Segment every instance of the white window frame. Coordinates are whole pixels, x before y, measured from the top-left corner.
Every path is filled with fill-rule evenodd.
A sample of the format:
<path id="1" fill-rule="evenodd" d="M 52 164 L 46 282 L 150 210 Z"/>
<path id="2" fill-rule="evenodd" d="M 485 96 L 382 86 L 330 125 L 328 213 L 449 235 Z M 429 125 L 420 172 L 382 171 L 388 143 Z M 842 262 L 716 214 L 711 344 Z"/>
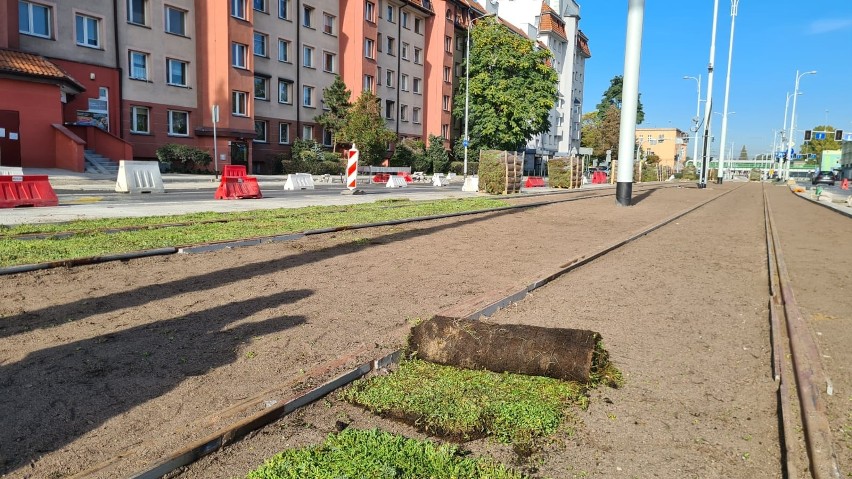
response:
<path id="1" fill-rule="evenodd" d="M 416 124 L 420 124 L 421 122 L 421 108 L 417 107 L 413 107 L 412 110 L 412 122 Z"/>
<path id="2" fill-rule="evenodd" d="M 375 78 L 371 75 L 365 74 L 363 77 L 363 91 L 367 91 L 374 92 L 375 90 Z"/>
<path id="3" fill-rule="evenodd" d="M 390 88 L 394 88 L 394 81 L 395 72 L 392 70 L 387 69 L 389 70 L 386 70 L 386 80 L 385 85 Z"/>
<path id="4" fill-rule="evenodd" d="M 419 47 L 414 47 L 414 58 L 413 60 L 415 64 L 422 64 L 423 60 L 423 54 L 422 49 L 418 48 Z"/>
<path id="5" fill-rule="evenodd" d="M 136 25 L 142 25 L 144 26 L 148 24 L 148 0 L 127 0 L 126 4 L 127 10 L 127 22 Z M 142 8 L 142 22 L 136 20 L 138 19 L 133 18 L 134 9 L 131 6 L 135 4 L 139 4 Z"/>
<path id="6" fill-rule="evenodd" d="M 446 37 L 445 35 L 445 40 L 444 49 L 446 53 L 452 53 L 452 37 L 448 35 Z"/>
<path id="7" fill-rule="evenodd" d="M 386 37 L 387 42 L 387 46 L 386 53 L 390 56 L 396 56 L 396 39 L 393 37 L 387 36 L 389 37 Z"/>
<path id="8" fill-rule="evenodd" d="M 370 38 L 365 38 L 364 43 L 364 54 L 365 58 L 375 59 L 375 41 Z"/>
<path id="9" fill-rule="evenodd" d="M 336 17 L 326 12 L 323 12 L 323 33 L 334 36 L 336 35 Z"/>
<path id="10" fill-rule="evenodd" d="M 414 20 L 414 29 L 415 33 L 423 35 L 423 19 L 415 15 Z"/>
<path id="11" fill-rule="evenodd" d="M 170 5 L 165 5 L 164 10 L 164 32 L 185 37 L 187 36 L 187 16 L 188 12 Z M 170 11 L 176 12 L 180 14 L 181 18 L 180 32 L 176 31 L 173 31 L 173 26 L 170 17 Z"/>
<path id="12" fill-rule="evenodd" d="M 190 128 L 189 123 L 189 112 L 185 111 L 175 110 L 168 110 L 168 136 L 189 136 L 189 132 Z M 185 124 L 186 132 L 183 133 L 175 131 L 175 114 L 181 114 L 185 115 Z"/>
<path id="13" fill-rule="evenodd" d="M 412 91 L 416 94 L 421 94 L 422 92 L 422 79 L 415 77 L 413 79 Z"/>
<path id="14" fill-rule="evenodd" d="M 278 81 L 278 101 L 280 104 L 284 104 L 293 105 L 293 87 L 294 83 L 291 81 L 280 79 Z M 286 94 L 286 101 L 282 101 L 282 91 Z M 282 86 L 284 89 L 282 90 Z"/>
<path id="15" fill-rule="evenodd" d="M 238 42 L 232 42 L 231 54 L 232 56 L 232 63 L 231 65 L 235 68 L 244 69 L 248 69 L 248 58 L 249 46 Z"/>
<path id="16" fill-rule="evenodd" d="M 303 53 L 302 66 L 308 68 L 315 68 L 314 63 L 314 51 L 315 51 L 314 47 L 307 45 L 303 45 Z"/>
<path id="17" fill-rule="evenodd" d="M 243 20 L 247 20 L 247 9 L 246 0 L 230 0 L 230 13 L 232 17 L 237 18 Z"/>
<path id="18" fill-rule="evenodd" d="M 262 100 L 269 101 L 269 89 L 270 83 L 268 78 L 260 76 L 254 76 L 253 83 L 253 98 L 257 100 Z M 263 84 L 263 96 L 258 96 L 258 91 L 257 87 L 258 81 L 259 79 Z"/>
<path id="19" fill-rule="evenodd" d="M 450 111 L 450 96 L 448 95 L 443 95 L 442 98 L 442 107 L 443 111 Z"/>
<path id="20" fill-rule="evenodd" d="M 290 0 L 278 0 L 278 16 L 280 19 L 289 20 L 290 16 L 289 17 Z"/>
<path id="21" fill-rule="evenodd" d="M 291 63 L 290 58 L 290 49 L 291 41 L 279 38 L 278 41 L 278 62 Z"/>
<path id="22" fill-rule="evenodd" d="M 150 108 L 141 106 L 131 106 L 131 120 L 130 129 L 131 133 L 142 134 L 150 134 Z M 140 130 L 136 129 L 137 123 L 137 112 L 145 112 L 145 130 Z"/>
<path id="23" fill-rule="evenodd" d="M 269 35 L 254 30 L 253 35 L 253 40 L 252 47 L 253 55 L 256 56 L 267 58 L 269 57 Z M 261 43 L 262 51 L 259 52 L 257 48 L 259 39 Z"/>
<path id="24" fill-rule="evenodd" d="M 269 122 L 266 120 L 255 120 L 254 124 L 256 136 L 252 141 L 256 143 L 268 143 L 268 132 Z M 261 137 L 257 135 L 258 127 L 260 125 L 262 125 L 263 136 Z"/>
<path id="25" fill-rule="evenodd" d="M 376 4 L 369 0 L 365 0 L 365 20 L 370 22 L 375 23 L 376 19 L 375 15 L 376 11 Z"/>
<path id="26" fill-rule="evenodd" d="M 451 67 L 447 66 L 443 66 L 443 81 L 448 83 L 451 82 L 452 78 L 452 71 Z"/>
<path id="27" fill-rule="evenodd" d="M 75 40 L 77 45 L 82 47 L 99 49 L 101 46 L 101 19 L 93 16 L 80 13 L 75 13 Z M 88 21 L 94 22 L 95 43 L 93 44 L 88 43 L 91 26 Z M 82 31 L 78 23 L 78 19 L 82 19 Z M 83 34 L 83 42 L 80 41 L 80 35 Z"/>
<path id="28" fill-rule="evenodd" d="M 408 12 L 402 11 L 400 15 L 402 24 L 402 27 L 407 29 L 409 28 L 408 23 L 409 16 Z"/>
<path id="29" fill-rule="evenodd" d="M 21 0 L 19 3 L 19 7 L 26 6 L 28 21 L 27 26 L 19 25 L 19 33 L 42 38 L 53 39 L 53 9 L 51 6 L 33 2 Z M 39 8 L 44 10 L 46 15 L 46 24 L 47 32 L 46 34 L 37 32 L 34 31 L 34 18 L 32 13 L 34 8 Z"/>
<path id="30" fill-rule="evenodd" d="M 402 104 L 400 107 L 400 120 L 404 122 L 408 122 L 408 105 Z"/>
<path id="31" fill-rule="evenodd" d="M 315 107 L 314 98 L 315 87 L 308 85 L 303 85 L 302 98 L 302 106 L 311 108 Z"/>
<path id="32" fill-rule="evenodd" d="M 188 85 L 189 63 L 185 61 L 180 60 L 171 58 L 167 58 L 166 61 L 166 84 L 173 86 L 187 87 Z M 172 73 L 172 64 L 179 64 L 183 66 L 183 77 L 184 83 L 179 83 L 173 82 Z"/>
<path id="33" fill-rule="evenodd" d="M 254 11 L 260 11 L 258 12 L 268 13 L 269 9 L 268 0 L 252 0 L 252 7 Z M 261 2 L 261 8 L 257 8 L 257 1 Z"/>
<path id="34" fill-rule="evenodd" d="M 130 79 L 148 81 L 150 72 L 149 65 L 149 55 L 148 53 L 132 50 L 128 50 L 128 74 Z M 144 60 L 144 76 L 135 75 L 135 71 L 134 58 L 135 55 L 137 55 Z"/>
<path id="35" fill-rule="evenodd" d="M 337 69 L 337 65 L 336 54 L 332 52 L 327 51 L 323 50 L 323 71 L 330 73 L 335 73 Z M 331 65 L 329 68 L 329 59 L 331 59 Z"/>
<path id="36" fill-rule="evenodd" d="M 409 87 L 408 83 L 409 75 L 405 74 L 402 74 L 400 80 L 400 89 L 403 91 L 409 91 Z"/>
<path id="37" fill-rule="evenodd" d="M 409 52 L 410 46 L 407 42 L 403 42 L 401 48 L 401 58 L 404 60 L 409 60 Z"/>
<path id="38" fill-rule="evenodd" d="M 388 3 L 387 7 L 386 16 L 386 20 L 391 23 L 395 23 L 394 14 L 394 6 Z"/>
<path id="39" fill-rule="evenodd" d="M 314 135 L 314 126 L 312 125 L 302 125 L 303 130 L 302 133 L 302 139 L 312 139 L 314 138 L 313 133 Z"/>
<path id="40" fill-rule="evenodd" d="M 322 145 L 328 147 L 334 146 L 332 145 L 333 139 L 333 135 L 331 131 L 324 127 L 322 129 Z"/>
<path id="41" fill-rule="evenodd" d="M 395 101 L 391 100 L 385 100 L 385 118 L 389 120 L 393 120 L 396 107 Z"/>
<path id="42" fill-rule="evenodd" d="M 312 21 L 312 16 L 315 8 L 311 6 L 302 4 L 302 25 L 307 28 L 313 28 Z"/>
<path id="43" fill-rule="evenodd" d="M 248 103 L 249 93 L 247 92 L 236 90 L 232 90 L 232 115 L 236 116 L 245 117 L 249 116 L 248 111 Z"/>
<path id="44" fill-rule="evenodd" d="M 290 124 L 285 122 L 279 122 L 279 144 L 290 144 Z"/>

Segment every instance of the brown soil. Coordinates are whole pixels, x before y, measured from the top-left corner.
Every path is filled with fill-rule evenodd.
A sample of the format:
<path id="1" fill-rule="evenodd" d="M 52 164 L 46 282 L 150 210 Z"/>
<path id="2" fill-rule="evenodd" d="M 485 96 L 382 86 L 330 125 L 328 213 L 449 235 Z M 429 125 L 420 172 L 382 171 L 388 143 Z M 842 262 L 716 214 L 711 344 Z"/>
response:
<path id="1" fill-rule="evenodd" d="M 4 277 L 0 297 L 0 431 L 0 471 L 11 477 L 62 477 L 77 473 L 125 451 L 128 457 L 92 477 L 124 477 L 176 448 L 263 408 L 264 404 L 229 411 L 225 408 L 259 395 L 271 403 L 402 345 L 410 322 L 489 293 L 531 283 L 546 271 L 731 188 L 714 186 L 705 190 L 675 188 L 636 193 L 637 206 L 617 208 L 611 196 L 513 212 L 351 232 L 206 254 L 153 258 Z M 483 438 L 465 445 L 477 454 L 488 454 L 537 475 L 553 477 L 781 477 L 781 462 L 775 392 L 770 370 L 765 253 L 760 186 L 751 183 L 681 219 L 534 292 L 529 298 L 493 316 L 488 321 L 588 329 L 600 332 L 615 364 L 625 373 L 625 387 L 595 391 L 589 411 L 577 413 L 574 435 L 561 434 L 544 450 L 525 460 Z M 778 186 L 770 192 L 797 296 L 817 335 L 835 391 L 828 401 L 842 472 L 852 471 L 850 429 L 852 301 L 848 294 L 852 221 L 797 198 Z M 355 427 L 381 427 L 415 437 L 424 436 L 404 425 L 378 418 L 329 397 L 192 466 L 181 477 L 238 478 L 283 447 L 318 443 L 341 420 Z M 349 353 L 348 363 L 316 367 Z"/>

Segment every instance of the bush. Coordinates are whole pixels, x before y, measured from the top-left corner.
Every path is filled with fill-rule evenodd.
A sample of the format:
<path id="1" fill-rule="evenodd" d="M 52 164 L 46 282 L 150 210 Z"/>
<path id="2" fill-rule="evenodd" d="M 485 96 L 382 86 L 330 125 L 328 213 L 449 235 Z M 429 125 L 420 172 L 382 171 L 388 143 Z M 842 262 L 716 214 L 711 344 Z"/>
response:
<path id="1" fill-rule="evenodd" d="M 162 163 L 166 163 L 176 172 L 192 173 L 201 171 L 208 172 L 210 163 L 212 162 L 212 156 L 205 150 L 189 145 L 176 144 L 170 143 L 162 146 L 156 150 L 157 159 Z"/>
<path id="2" fill-rule="evenodd" d="M 479 177 L 479 190 L 491 194 L 502 194 L 506 188 L 506 181 L 505 164 L 500 161 L 502 152 L 494 150 L 481 151 L 478 171 Z"/>
<path id="3" fill-rule="evenodd" d="M 396 146 L 393 154 L 389 161 L 389 166 L 394 167 L 411 167 L 414 161 L 414 152 L 404 144 L 400 143 L 396 145 Z"/>
<path id="4" fill-rule="evenodd" d="M 697 169 L 696 169 L 695 165 L 690 164 L 685 167 L 684 168 L 681 173 L 681 178 L 684 180 L 693 181 L 698 179 Z"/>
<path id="5" fill-rule="evenodd" d="M 440 136 L 429 135 L 429 144 L 426 150 L 425 155 L 429 163 L 431 163 L 433 173 L 446 173 L 450 164 L 448 152 L 444 148 L 444 138 Z"/>

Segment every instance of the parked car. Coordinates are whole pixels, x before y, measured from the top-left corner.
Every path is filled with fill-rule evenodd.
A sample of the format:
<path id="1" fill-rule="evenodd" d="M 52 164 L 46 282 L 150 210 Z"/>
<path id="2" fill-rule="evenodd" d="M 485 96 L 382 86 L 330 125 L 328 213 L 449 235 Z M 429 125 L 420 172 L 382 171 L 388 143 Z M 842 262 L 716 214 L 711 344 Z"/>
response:
<path id="1" fill-rule="evenodd" d="M 812 179 L 812 185 L 822 184 L 826 184 L 831 186 L 835 185 L 836 178 L 833 172 L 829 171 L 821 171 L 815 175 Z"/>

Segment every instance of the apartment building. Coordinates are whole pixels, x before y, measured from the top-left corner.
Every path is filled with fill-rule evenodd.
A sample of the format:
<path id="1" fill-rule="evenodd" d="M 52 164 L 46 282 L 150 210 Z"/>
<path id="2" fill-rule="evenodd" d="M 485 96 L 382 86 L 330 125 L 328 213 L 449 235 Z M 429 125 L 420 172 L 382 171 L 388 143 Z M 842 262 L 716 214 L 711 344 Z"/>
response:
<path id="1" fill-rule="evenodd" d="M 672 127 L 666 128 L 637 128 L 635 133 L 636 135 L 636 145 L 649 154 L 656 154 L 660 159 L 660 165 L 670 167 L 676 170 L 679 163 L 682 166 L 686 158 L 686 154 L 688 146 L 688 133 Z"/>

